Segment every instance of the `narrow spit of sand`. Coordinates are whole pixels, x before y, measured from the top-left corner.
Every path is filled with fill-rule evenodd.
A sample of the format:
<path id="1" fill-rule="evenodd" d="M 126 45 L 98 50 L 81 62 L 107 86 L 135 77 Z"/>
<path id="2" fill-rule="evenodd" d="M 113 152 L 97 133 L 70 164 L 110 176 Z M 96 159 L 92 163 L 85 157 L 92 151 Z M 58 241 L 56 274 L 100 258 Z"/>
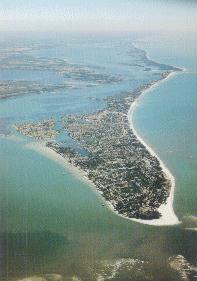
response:
<path id="1" fill-rule="evenodd" d="M 165 78 L 157 82 L 150 87 L 144 90 L 136 100 L 132 103 L 130 108 L 128 112 L 128 118 L 130 126 L 130 127 L 137 138 L 146 148 L 149 152 L 152 155 L 158 159 L 162 169 L 167 178 L 170 180 L 171 184 L 171 188 L 169 197 L 167 199 L 166 204 L 162 204 L 158 209 L 161 215 L 162 216 L 158 219 L 151 220 L 131 219 L 134 221 L 140 222 L 145 224 L 162 226 L 163 225 L 175 225 L 181 223 L 174 212 L 173 205 L 175 186 L 175 179 L 171 172 L 169 170 L 158 156 L 153 150 L 138 134 L 135 129 L 133 125 L 133 121 L 132 121 L 134 110 L 135 110 L 137 106 L 138 100 L 140 98 L 144 95 L 152 91 L 154 88 L 159 86 L 160 84 L 176 75 L 176 72 L 172 72 Z"/>

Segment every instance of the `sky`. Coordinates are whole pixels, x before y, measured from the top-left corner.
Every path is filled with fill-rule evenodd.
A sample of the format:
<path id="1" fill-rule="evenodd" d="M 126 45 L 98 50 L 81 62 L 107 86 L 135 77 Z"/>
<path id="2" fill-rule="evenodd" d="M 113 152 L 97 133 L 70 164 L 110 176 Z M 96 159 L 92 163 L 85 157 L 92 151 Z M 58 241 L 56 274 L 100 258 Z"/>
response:
<path id="1" fill-rule="evenodd" d="M 135 31 L 149 31 L 182 32 L 196 32 L 197 28 L 197 0 L 0 0 L 0 32 L 11 32 L 15 31 L 20 32 L 28 31 L 39 32 L 90 32 L 113 32 L 117 33 Z"/>

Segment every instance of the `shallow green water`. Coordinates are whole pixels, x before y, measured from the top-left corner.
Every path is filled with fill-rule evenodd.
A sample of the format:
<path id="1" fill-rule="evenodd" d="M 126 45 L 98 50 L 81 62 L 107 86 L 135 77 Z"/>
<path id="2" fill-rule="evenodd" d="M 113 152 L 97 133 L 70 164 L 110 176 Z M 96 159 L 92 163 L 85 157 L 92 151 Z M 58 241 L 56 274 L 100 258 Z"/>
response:
<path id="1" fill-rule="evenodd" d="M 189 241 L 182 240 L 184 231 L 179 227 L 166 227 L 162 228 L 146 226 L 123 219 L 119 217 L 103 206 L 103 202 L 89 186 L 71 175 L 68 170 L 66 176 L 64 168 L 45 157 L 33 151 L 24 148 L 25 143 L 10 141 L 3 139 L 1 143 L 1 159 L 4 160 L 1 165 L 1 170 L 3 175 L 3 189 L 1 189 L 2 209 L 3 218 L 1 223 L 2 241 L 7 242 L 7 247 L 3 247 L 6 252 L 7 271 L 10 276 L 15 275 L 22 276 L 45 272 L 57 272 L 65 275 L 70 271 L 76 274 L 84 274 L 90 266 L 100 259 L 106 259 L 128 257 L 149 259 L 158 261 L 158 266 L 162 264 L 168 256 L 178 252 L 184 252 L 183 245 L 187 245 Z M 26 266 L 26 272 L 23 271 Z"/>

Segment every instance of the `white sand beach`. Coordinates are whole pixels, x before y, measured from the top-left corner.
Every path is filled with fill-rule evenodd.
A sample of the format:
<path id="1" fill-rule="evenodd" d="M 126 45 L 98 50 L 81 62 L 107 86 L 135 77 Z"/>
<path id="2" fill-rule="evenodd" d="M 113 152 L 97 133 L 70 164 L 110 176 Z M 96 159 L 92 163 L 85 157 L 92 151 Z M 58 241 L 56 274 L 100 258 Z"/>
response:
<path id="1" fill-rule="evenodd" d="M 161 219 L 150 220 L 132 219 L 132 220 L 146 224 L 153 225 L 159 225 L 157 226 L 166 225 L 173 225 L 181 223 L 174 212 L 173 205 L 175 186 L 175 178 L 162 161 L 149 145 L 139 136 L 134 127 L 132 121 L 133 113 L 137 106 L 138 100 L 143 95 L 148 93 L 165 81 L 168 79 L 172 78 L 176 73 L 177 72 L 172 72 L 165 78 L 152 85 L 152 86 L 144 90 L 142 94 L 132 103 L 128 113 L 128 118 L 130 125 L 131 128 L 133 132 L 136 136 L 139 141 L 143 144 L 150 153 L 152 155 L 158 159 L 160 163 L 162 169 L 165 174 L 170 181 L 171 183 L 171 187 L 170 194 L 167 200 L 166 204 L 162 204 L 158 209 L 161 215 Z"/>

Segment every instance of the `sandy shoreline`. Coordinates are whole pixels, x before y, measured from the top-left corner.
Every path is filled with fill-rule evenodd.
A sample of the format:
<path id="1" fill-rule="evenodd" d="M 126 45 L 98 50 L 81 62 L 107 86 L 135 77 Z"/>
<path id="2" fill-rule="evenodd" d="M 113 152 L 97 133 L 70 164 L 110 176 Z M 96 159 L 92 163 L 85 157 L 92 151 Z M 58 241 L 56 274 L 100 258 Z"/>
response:
<path id="1" fill-rule="evenodd" d="M 32 142 L 25 145 L 25 148 L 28 149 L 32 150 L 48 158 L 57 163 L 61 166 L 70 171 L 71 175 L 72 174 L 78 179 L 82 182 L 86 183 L 96 194 L 108 208 L 114 212 L 116 212 L 113 208 L 113 206 L 110 206 L 110 202 L 106 201 L 102 194 L 96 187 L 94 183 L 87 177 L 86 173 L 77 167 L 73 165 L 64 157 L 51 148 L 47 147 L 45 142 Z"/>
<path id="2" fill-rule="evenodd" d="M 103 201 L 107 207 L 118 215 L 125 219 L 144 224 L 151 225 L 160 226 L 175 225 L 181 223 L 174 212 L 173 208 L 173 204 L 175 185 L 175 178 L 160 159 L 157 154 L 153 151 L 151 147 L 147 145 L 143 139 L 138 135 L 133 125 L 132 119 L 133 113 L 137 105 L 138 99 L 143 95 L 149 92 L 154 88 L 158 86 L 162 83 L 176 74 L 176 72 L 173 72 L 163 79 L 156 82 L 152 85 L 146 89 L 142 91 L 138 98 L 132 103 L 128 112 L 128 120 L 131 128 L 134 134 L 137 138 L 146 148 L 150 153 L 152 155 L 158 159 L 162 169 L 167 177 L 171 183 L 171 188 L 169 197 L 167 199 L 166 204 L 162 204 L 158 209 L 161 214 L 161 218 L 157 219 L 150 220 L 146 220 L 131 218 L 126 217 L 120 214 L 116 211 L 111 203 L 105 200 L 105 198 L 101 196 L 102 193 L 97 189 L 95 185 L 86 175 L 83 171 L 73 165 L 65 158 L 52 149 L 46 146 L 45 142 L 33 142 L 25 145 L 26 148 L 31 149 L 55 161 L 59 164 L 67 169 L 72 173 L 79 179 L 85 182 L 92 187 L 99 197 L 102 197 Z"/>
<path id="3" fill-rule="evenodd" d="M 146 94 L 151 91 L 162 83 L 176 75 L 176 72 L 172 72 L 165 78 L 157 82 L 148 88 L 144 90 L 136 100 L 132 103 L 130 108 L 128 112 L 128 118 L 130 125 L 130 127 L 137 138 L 146 148 L 149 152 L 152 155 L 157 158 L 160 164 L 163 171 L 171 183 L 171 188 L 169 197 L 167 199 L 166 204 L 162 204 L 158 209 L 161 215 L 161 218 L 153 220 L 149 220 L 133 219 L 132 220 L 151 225 L 159 225 L 157 226 L 166 225 L 173 225 L 181 223 L 178 219 L 174 211 L 173 206 L 174 195 L 175 187 L 175 179 L 171 172 L 169 170 L 158 156 L 153 150 L 138 134 L 135 129 L 133 125 L 132 119 L 135 108 L 136 110 L 138 99 L 140 98 L 145 94 Z"/>
<path id="4" fill-rule="evenodd" d="M 73 165 L 65 158 L 52 149 L 48 147 L 47 147 L 45 142 L 32 142 L 25 145 L 25 148 L 33 150 L 56 162 L 57 163 L 67 169 L 72 173 L 78 178 L 82 181 L 87 183 L 93 185 L 93 184 L 86 175 L 83 171 Z"/>

